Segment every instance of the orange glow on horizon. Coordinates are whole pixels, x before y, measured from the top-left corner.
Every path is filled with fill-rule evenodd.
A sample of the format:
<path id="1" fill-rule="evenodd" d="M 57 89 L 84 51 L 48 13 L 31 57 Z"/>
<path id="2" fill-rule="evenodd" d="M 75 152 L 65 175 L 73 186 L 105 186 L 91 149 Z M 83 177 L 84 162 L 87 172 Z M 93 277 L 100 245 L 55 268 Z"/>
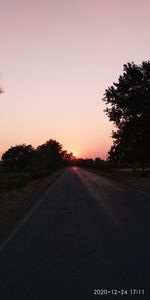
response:
<path id="1" fill-rule="evenodd" d="M 73 153 L 73 157 L 76 158 L 77 158 L 77 155 L 74 151 Z"/>
<path id="2" fill-rule="evenodd" d="M 97 158 L 105 159 L 113 141 L 111 137 L 114 127 L 104 112 L 105 105 L 102 101 L 105 90 L 114 83 L 123 72 L 123 64 L 133 61 L 138 64 L 145 60 L 149 60 L 150 42 L 148 38 L 150 21 L 149 15 L 150 7 L 150 1 L 145 0 L 143 6 L 143 1 L 97 0 L 58 1 L 38 0 L 38 6 L 35 0 L 25 1 L 15 1 L 1 1 L 0 19 L 1 41 L 0 55 L 1 61 L 0 73 L 4 79 L 0 78 L 0 88 L 4 88 L 5 92 L 0 94 L 1 105 L 0 156 L 12 146 L 25 143 L 26 145 L 30 144 L 35 148 L 51 139 L 58 141 L 68 153 L 72 153 L 78 159 Z"/>

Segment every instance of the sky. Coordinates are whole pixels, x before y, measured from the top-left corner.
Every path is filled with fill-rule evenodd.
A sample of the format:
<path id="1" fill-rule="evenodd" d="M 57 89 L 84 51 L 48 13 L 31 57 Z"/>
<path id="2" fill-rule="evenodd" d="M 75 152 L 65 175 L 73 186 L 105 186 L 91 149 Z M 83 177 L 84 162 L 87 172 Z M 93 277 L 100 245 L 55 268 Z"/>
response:
<path id="1" fill-rule="evenodd" d="M 24 143 L 31 144 L 35 147 L 45 142 L 51 138 L 60 142 L 67 151 L 72 152 L 78 157 L 100 157 L 104 160 L 112 142 L 111 135 L 113 127 L 104 112 L 106 107 L 102 100 L 106 88 L 116 82 L 123 71 L 123 64 L 133 61 L 138 64 L 145 60 L 150 60 L 150 19 L 149 15 L 150 7 L 150 0 L 27 0 L 0 0 L 0 83 L 3 87 L 5 92 L 0 95 L 0 156 L 11 146 Z"/>

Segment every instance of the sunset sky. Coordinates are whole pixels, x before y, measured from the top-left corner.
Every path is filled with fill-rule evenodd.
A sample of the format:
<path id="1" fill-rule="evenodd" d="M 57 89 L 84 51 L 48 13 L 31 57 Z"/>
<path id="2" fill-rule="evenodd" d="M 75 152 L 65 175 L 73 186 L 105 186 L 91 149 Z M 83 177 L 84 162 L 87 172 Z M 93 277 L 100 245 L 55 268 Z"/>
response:
<path id="1" fill-rule="evenodd" d="M 79 157 L 99 157 L 104 158 L 112 142 L 110 137 L 113 126 L 103 111 L 105 107 L 101 100 L 103 96 L 105 89 L 117 80 L 123 69 L 123 64 L 132 61 L 138 64 L 145 60 L 150 60 L 150 0 L 0 0 L 0 80 L 6 92 L 0 96 L 0 155 L 11 146 L 22 143 L 30 144 L 36 146 L 51 138 L 56 140 L 63 144 L 63 148 L 73 152 Z"/>

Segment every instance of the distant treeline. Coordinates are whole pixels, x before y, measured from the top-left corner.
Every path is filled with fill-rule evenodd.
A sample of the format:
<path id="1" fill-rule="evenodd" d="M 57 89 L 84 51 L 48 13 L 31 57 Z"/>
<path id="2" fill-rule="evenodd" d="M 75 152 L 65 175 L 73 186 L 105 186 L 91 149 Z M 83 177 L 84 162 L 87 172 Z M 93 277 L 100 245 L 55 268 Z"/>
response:
<path id="1" fill-rule="evenodd" d="M 32 173 L 33 177 L 43 176 L 56 169 L 64 166 L 68 164 L 73 158 L 73 154 L 69 153 L 65 150 L 63 150 L 63 148 L 61 144 L 55 140 L 51 139 L 45 143 L 35 148 L 31 145 L 22 144 L 9 148 L 2 156 L 2 162 L 3 168 L 7 171 L 22 172 L 28 172 Z"/>
<path id="2" fill-rule="evenodd" d="M 90 168 L 94 169 L 103 170 L 107 168 L 109 164 L 109 162 L 101 159 L 101 157 L 100 159 L 99 157 L 94 159 L 90 158 L 83 159 L 81 158 L 77 159 L 74 161 L 73 162 L 74 165 L 81 167 Z"/>
<path id="3" fill-rule="evenodd" d="M 131 163 L 123 162 L 119 162 L 116 164 L 117 163 L 109 160 L 110 159 L 104 160 L 99 157 L 98 157 L 94 159 L 90 158 L 86 158 L 86 159 L 81 158 L 74 160 L 73 159 L 70 163 L 77 166 L 82 167 L 89 168 L 102 171 L 104 170 L 106 171 L 112 169 L 128 168 L 132 168 L 132 164 Z M 138 164 L 137 167 L 139 167 Z"/>

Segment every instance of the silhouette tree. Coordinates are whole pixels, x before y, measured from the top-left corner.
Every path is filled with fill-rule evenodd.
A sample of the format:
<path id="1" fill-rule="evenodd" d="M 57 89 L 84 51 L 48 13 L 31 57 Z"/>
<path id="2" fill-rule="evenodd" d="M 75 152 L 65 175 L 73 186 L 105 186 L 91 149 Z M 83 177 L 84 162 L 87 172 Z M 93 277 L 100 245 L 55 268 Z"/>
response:
<path id="1" fill-rule="evenodd" d="M 73 160 L 73 154 L 71 153 L 66 152 L 68 151 L 62 149 L 62 145 L 58 142 L 56 140 L 50 139 L 45 143 L 41 145 L 40 145 L 35 149 L 30 145 L 26 145 L 24 144 L 20 145 L 16 145 L 16 146 L 9 149 L 2 155 L 2 159 L 3 163 L 7 170 L 16 171 L 28 171 L 32 177 L 33 178 L 38 177 L 42 177 L 49 174 L 52 171 L 65 165 L 69 165 L 71 163 L 69 162 Z"/>
<path id="2" fill-rule="evenodd" d="M 69 153 L 65 150 L 64 150 L 61 152 L 61 156 L 64 163 L 67 164 L 73 161 L 74 159 L 74 157 L 72 152 L 70 153 Z"/>
<path id="3" fill-rule="evenodd" d="M 32 162 L 34 151 L 33 147 L 31 145 L 27 145 L 23 144 L 21 145 L 17 145 L 8 149 L 2 156 L 2 160 L 4 164 L 8 170 L 16 170 L 16 171 L 20 170 L 25 170 L 28 166 L 32 164 Z"/>
<path id="4" fill-rule="evenodd" d="M 50 140 L 43 144 L 37 147 L 36 151 L 37 151 L 38 156 L 39 164 L 42 164 L 42 169 L 45 170 L 45 171 L 53 168 L 59 166 L 63 159 L 62 146 L 60 143 L 55 140 L 50 139 Z"/>
<path id="5" fill-rule="evenodd" d="M 105 90 L 105 92 L 103 100 L 108 106 L 105 111 L 109 118 L 117 127 L 117 131 L 113 131 L 112 135 L 114 142 L 108 154 L 110 159 L 118 161 L 129 161 L 133 163 L 136 161 L 142 162 L 143 172 L 144 173 L 145 164 L 149 161 L 150 141 L 150 61 L 144 61 L 141 65 L 137 65 L 133 62 L 125 64 L 124 69 L 123 75 L 119 77 L 118 83 L 113 83 L 112 86 Z"/>
<path id="6" fill-rule="evenodd" d="M 97 169 L 103 169 L 105 166 L 105 161 L 103 160 L 99 157 L 97 157 L 96 159 L 95 157 L 94 168 Z"/>

